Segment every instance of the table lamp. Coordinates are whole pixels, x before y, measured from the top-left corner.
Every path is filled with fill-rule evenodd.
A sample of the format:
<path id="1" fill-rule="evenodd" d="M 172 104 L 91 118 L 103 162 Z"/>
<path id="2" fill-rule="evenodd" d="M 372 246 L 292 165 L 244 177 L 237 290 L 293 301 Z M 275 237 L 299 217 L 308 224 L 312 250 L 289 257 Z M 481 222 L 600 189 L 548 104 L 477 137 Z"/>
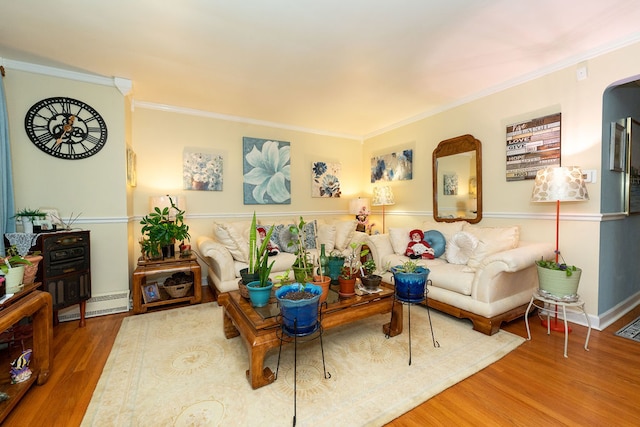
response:
<path id="1" fill-rule="evenodd" d="M 349 213 L 355 215 L 355 217 L 358 222 L 356 231 L 366 232 L 367 218 L 370 213 L 370 202 L 369 198 L 358 197 L 350 201 L 349 209 Z"/>
<path id="2" fill-rule="evenodd" d="M 394 205 L 395 203 L 393 194 L 392 190 L 390 186 L 382 186 L 378 187 L 374 187 L 372 206 L 382 206 L 382 213 L 383 227 L 382 232 L 384 235 L 385 229 L 385 211 L 384 207 L 387 205 Z"/>

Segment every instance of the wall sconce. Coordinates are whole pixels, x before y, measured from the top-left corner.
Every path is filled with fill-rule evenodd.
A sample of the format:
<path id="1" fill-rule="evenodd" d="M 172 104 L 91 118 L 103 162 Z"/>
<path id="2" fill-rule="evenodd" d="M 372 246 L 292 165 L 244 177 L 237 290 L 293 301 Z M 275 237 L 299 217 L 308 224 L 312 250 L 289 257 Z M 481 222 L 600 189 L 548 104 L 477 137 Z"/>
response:
<path id="1" fill-rule="evenodd" d="M 358 197 L 350 201 L 349 209 L 349 213 L 355 215 L 355 217 L 358 222 L 356 230 L 362 232 L 366 232 L 366 229 L 368 221 L 368 216 L 370 213 L 370 203 L 369 198 L 364 198 Z"/>
<path id="2" fill-rule="evenodd" d="M 383 186 L 381 187 L 374 187 L 372 206 L 382 206 L 382 210 L 383 228 L 382 232 L 384 235 L 385 229 L 385 214 L 384 205 L 395 205 L 394 196 L 390 186 Z"/>

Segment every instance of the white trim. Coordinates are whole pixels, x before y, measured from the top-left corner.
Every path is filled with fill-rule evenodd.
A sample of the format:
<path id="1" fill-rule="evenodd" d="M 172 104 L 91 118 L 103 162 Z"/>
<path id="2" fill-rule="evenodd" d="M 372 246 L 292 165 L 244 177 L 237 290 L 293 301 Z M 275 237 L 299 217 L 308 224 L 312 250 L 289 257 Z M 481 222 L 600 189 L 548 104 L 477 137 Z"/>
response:
<path id="1" fill-rule="evenodd" d="M 87 300 L 86 307 L 85 318 L 89 318 L 94 317 L 111 314 L 127 312 L 130 310 L 130 306 L 129 289 L 122 291 L 98 295 L 93 296 Z M 59 311 L 58 316 L 58 320 L 62 322 L 76 320 L 80 319 L 79 305 L 75 305 Z"/>

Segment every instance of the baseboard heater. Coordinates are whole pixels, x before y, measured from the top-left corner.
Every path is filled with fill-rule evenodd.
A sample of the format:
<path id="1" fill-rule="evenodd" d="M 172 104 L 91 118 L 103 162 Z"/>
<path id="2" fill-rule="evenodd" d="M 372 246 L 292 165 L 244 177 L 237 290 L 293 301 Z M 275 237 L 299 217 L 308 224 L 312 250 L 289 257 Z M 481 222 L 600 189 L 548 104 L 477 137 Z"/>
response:
<path id="1" fill-rule="evenodd" d="M 125 312 L 129 311 L 130 304 L 129 291 L 118 292 L 93 296 L 87 300 L 85 317 L 88 318 Z M 58 318 L 60 322 L 71 321 L 80 319 L 79 306 L 73 306 L 68 308 L 59 310 Z"/>

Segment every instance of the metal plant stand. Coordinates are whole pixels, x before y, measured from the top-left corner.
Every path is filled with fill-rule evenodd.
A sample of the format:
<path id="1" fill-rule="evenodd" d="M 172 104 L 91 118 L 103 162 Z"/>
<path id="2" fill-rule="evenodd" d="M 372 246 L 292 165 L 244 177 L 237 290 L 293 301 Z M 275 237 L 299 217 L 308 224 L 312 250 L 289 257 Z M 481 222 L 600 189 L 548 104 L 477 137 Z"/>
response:
<path id="1" fill-rule="evenodd" d="M 327 302 L 319 304 L 318 313 L 318 319 L 314 328 L 310 331 L 302 333 L 298 333 L 297 325 L 297 318 L 289 319 L 294 325 L 293 331 L 287 329 L 284 322 L 285 318 L 281 315 L 281 327 L 277 335 L 280 340 L 278 359 L 275 376 L 276 380 L 278 375 L 282 348 L 282 343 L 293 341 L 294 345 L 294 403 L 293 426 L 296 426 L 297 404 L 297 348 L 298 338 L 304 338 L 305 341 L 308 341 L 319 338 L 320 342 L 322 357 L 322 361 L 325 379 L 331 378 L 331 374 L 326 369 L 322 335 L 323 337 L 322 316 L 321 306 Z"/>
<path id="2" fill-rule="evenodd" d="M 408 322 L 409 356 L 409 360 L 408 364 L 411 365 L 412 361 L 411 352 L 411 305 L 424 303 L 427 309 L 429 324 L 434 348 L 439 348 L 440 346 L 439 342 L 435 340 L 432 322 L 430 314 L 430 308 L 428 304 L 428 292 L 427 285 L 425 282 L 424 292 L 419 294 L 409 294 L 407 298 L 399 298 L 397 292 L 394 295 L 394 299 L 392 304 L 391 317 L 391 322 L 393 322 L 394 311 L 393 308 L 397 302 L 401 304 L 406 304 L 408 307 Z M 386 333 L 386 338 L 390 338 L 390 335 Z"/>

